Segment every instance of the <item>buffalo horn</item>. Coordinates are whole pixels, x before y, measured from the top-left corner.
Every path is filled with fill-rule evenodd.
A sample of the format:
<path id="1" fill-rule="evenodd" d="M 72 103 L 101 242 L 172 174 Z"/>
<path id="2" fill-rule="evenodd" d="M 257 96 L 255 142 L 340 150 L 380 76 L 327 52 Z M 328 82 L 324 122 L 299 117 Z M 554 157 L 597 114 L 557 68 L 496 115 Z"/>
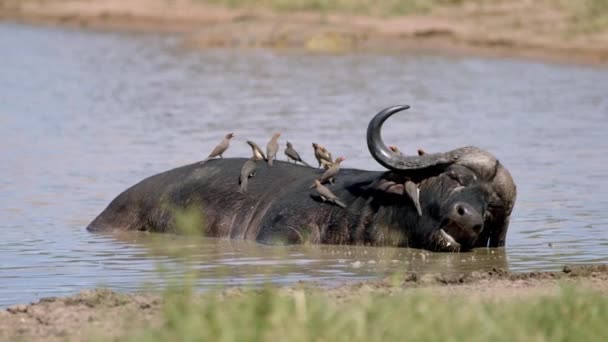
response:
<path id="1" fill-rule="evenodd" d="M 377 113 L 368 125 L 367 134 L 367 142 L 370 153 L 377 162 L 388 169 L 396 171 L 421 171 L 427 169 L 444 169 L 458 159 L 464 151 L 459 149 L 444 153 L 428 153 L 418 156 L 406 156 L 393 153 L 385 144 L 381 136 L 381 129 L 384 122 L 391 116 L 396 113 L 410 108 L 410 105 L 399 105 L 397 106 L 389 107 Z"/>

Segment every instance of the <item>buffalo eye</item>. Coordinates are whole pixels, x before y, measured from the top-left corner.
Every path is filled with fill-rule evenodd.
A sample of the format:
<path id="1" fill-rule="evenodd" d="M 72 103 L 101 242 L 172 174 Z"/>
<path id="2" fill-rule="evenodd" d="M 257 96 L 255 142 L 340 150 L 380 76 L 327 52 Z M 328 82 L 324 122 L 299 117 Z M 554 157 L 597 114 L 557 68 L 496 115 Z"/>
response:
<path id="1" fill-rule="evenodd" d="M 455 181 L 460 185 L 465 187 L 471 185 L 477 181 L 477 177 L 475 173 L 471 170 L 463 166 L 454 166 L 451 170 L 447 171 L 447 176 L 451 179 Z"/>
<path id="2" fill-rule="evenodd" d="M 455 171 L 452 170 L 447 173 L 448 177 L 449 177 L 457 182 L 461 185 L 463 185 L 461 180 L 458 175 Z"/>

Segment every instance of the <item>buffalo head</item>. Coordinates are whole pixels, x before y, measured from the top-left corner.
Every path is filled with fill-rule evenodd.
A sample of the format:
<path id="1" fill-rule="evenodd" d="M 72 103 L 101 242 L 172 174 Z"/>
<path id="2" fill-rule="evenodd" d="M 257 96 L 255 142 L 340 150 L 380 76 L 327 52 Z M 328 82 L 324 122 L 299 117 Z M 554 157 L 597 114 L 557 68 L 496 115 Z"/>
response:
<path id="1" fill-rule="evenodd" d="M 491 153 L 475 147 L 464 147 L 444 153 L 427 153 L 416 156 L 410 156 L 394 153 L 381 139 L 381 128 L 386 119 L 397 112 L 410 108 L 406 105 L 390 107 L 376 114 L 368 126 L 367 137 L 368 148 L 375 160 L 390 170 L 391 177 L 400 179 L 401 181 L 410 180 L 418 184 L 421 215 L 415 218 L 411 215 L 404 213 L 402 226 L 411 230 L 411 239 L 415 239 L 418 245 L 424 245 L 426 249 L 446 251 L 466 250 L 476 247 L 495 247 L 504 245 L 510 216 L 516 197 L 516 187 L 509 173 Z M 409 200 L 403 196 L 403 201 Z M 405 211 L 413 209 L 406 207 Z"/>

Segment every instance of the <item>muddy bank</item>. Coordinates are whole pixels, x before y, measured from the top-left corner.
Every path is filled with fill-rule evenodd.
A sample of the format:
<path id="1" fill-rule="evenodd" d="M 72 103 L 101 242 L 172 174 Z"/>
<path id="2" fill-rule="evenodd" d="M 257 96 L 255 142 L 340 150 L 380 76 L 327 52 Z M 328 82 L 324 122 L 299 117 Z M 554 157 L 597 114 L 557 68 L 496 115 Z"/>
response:
<path id="1" fill-rule="evenodd" d="M 5 340 L 23 339 L 28 340 L 82 340 L 89 336 L 102 336 L 106 339 L 121 336 L 128 332 L 140 328 L 157 327 L 163 323 L 163 298 L 156 294 L 120 294 L 106 289 L 85 290 L 75 295 L 62 298 L 53 297 L 41 299 L 38 303 L 14 305 L 0 312 L 0 339 Z M 402 293 L 415 293 L 419 291 L 432 294 L 464 297 L 471 300 L 500 301 L 538 296 L 550 296 L 556 294 L 562 284 L 574 284 L 577 288 L 590 289 L 608 296 L 608 265 L 593 265 L 589 266 L 566 266 L 559 272 L 511 273 L 500 269 L 484 272 L 474 272 L 455 275 L 410 273 L 378 281 L 372 281 L 346 285 L 322 291 L 332 301 L 347 301 L 370 294 L 379 295 L 394 295 Z M 223 298 L 242 296 L 253 290 L 245 290 L 238 288 L 232 288 L 213 295 Z M 316 292 L 314 284 L 302 283 L 300 286 L 276 289 L 280 294 L 287 295 L 296 292 L 298 288 L 308 288 Z"/>
<path id="2" fill-rule="evenodd" d="M 161 32 L 182 32 L 186 46 L 200 48 L 270 48 L 282 50 L 295 49 L 325 53 L 358 52 L 403 53 L 422 51 L 472 55 L 528 58 L 546 61 L 606 65 L 608 61 L 608 32 L 602 27 L 590 29 L 578 13 L 549 1 L 534 2 L 521 0 L 506 2 L 499 1 L 490 3 L 464 0 L 461 5 L 437 6 L 431 12 L 394 16 L 367 16 L 336 12 L 287 12 L 256 8 L 224 8 L 207 4 L 203 1 L 177 0 L 72 1 L 68 0 L 0 0 L 0 19 L 37 24 L 47 24 L 104 29 L 137 30 Z"/>

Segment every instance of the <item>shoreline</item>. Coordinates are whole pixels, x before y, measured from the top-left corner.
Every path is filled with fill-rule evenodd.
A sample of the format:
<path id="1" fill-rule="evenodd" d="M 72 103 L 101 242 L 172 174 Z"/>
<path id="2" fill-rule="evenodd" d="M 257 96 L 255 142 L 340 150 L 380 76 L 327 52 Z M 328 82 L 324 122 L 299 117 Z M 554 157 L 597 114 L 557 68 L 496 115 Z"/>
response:
<path id="1" fill-rule="evenodd" d="M 107 289 L 84 290 L 71 296 L 43 298 L 34 303 L 13 305 L 0 311 L 0 340 L 85 340 L 92 336 L 116 339 L 143 329 L 162 329 L 166 323 L 167 310 L 181 301 L 194 302 L 227 304 L 263 300 L 267 295 L 299 301 L 300 296 L 320 299 L 330 307 L 348 306 L 357 307 L 366 302 L 401 300 L 414 297 L 436 302 L 449 304 L 451 300 L 464 301 L 467 305 L 499 308 L 506 305 L 517 306 L 553 298 L 558 301 L 564 296 L 564 289 L 572 289 L 604 298 L 608 298 L 608 264 L 565 266 L 561 271 L 545 272 L 511 273 L 501 269 L 482 272 L 471 272 L 454 275 L 418 273 L 411 272 L 378 280 L 373 280 L 327 288 L 320 287 L 316 284 L 303 283 L 295 286 L 255 288 L 235 287 L 203 294 L 194 294 L 189 290 L 173 289 L 173 295 L 143 292 L 124 294 Z"/>
<path id="2" fill-rule="evenodd" d="M 472 56 L 522 59 L 542 62 L 602 66 L 608 65 L 608 34 L 574 35 L 567 38 L 566 33 L 546 34 L 537 34 L 534 27 L 513 29 L 497 28 L 493 31 L 480 30 L 462 19 L 478 16 L 477 12 L 454 10 L 445 14 L 420 14 L 392 17 L 379 17 L 337 13 L 291 12 L 278 12 L 266 9 L 226 8 L 200 3 L 176 0 L 172 2 L 152 0 L 145 2 L 149 6 L 144 6 L 141 0 L 109 1 L 101 4 L 88 1 L 53 0 L 42 2 L 27 0 L 0 0 L 0 20 L 26 24 L 62 26 L 100 30 L 136 31 L 181 34 L 185 47 L 198 49 L 213 48 L 267 48 L 277 50 L 299 50 L 311 53 L 326 53 L 333 54 L 366 52 L 394 54 L 399 53 L 427 52 L 461 56 Z M 486 18 L 482 16 L 476 19 L 482 27 Z"/>

